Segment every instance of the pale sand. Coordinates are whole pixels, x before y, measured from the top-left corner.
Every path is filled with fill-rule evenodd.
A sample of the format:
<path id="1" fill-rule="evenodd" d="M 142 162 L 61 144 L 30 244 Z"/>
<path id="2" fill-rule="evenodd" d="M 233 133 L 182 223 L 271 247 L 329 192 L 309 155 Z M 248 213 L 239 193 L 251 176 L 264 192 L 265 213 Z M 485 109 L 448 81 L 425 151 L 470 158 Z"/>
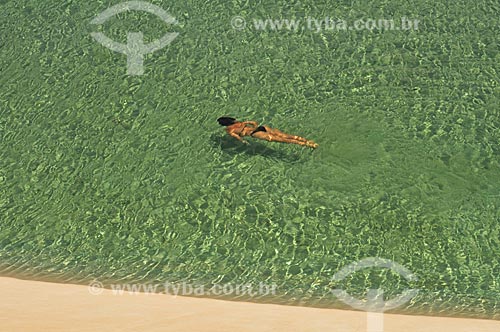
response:
<path id="1" fill-rule="evenodd" d="M 124 295 L 116 295 L 105 289 L 101 295 L 91 295 L 86 286 L 21 280 L 12 278 L 0 278 L 1 299 L 0 304 L 0 332 L 15 332 L 48 331 L 53 332 L 93 332 L 104 331 L 109 332 L 198 331 L 229 331 L 233 332 L 258 331 L 319 331 L 366 332 L 366 313 L 349 311 L 227 301 L 156 294 Z M 500 321 L 384 314 L 384 332 L 391 332 L 448 332 L 500 332 Z"/>

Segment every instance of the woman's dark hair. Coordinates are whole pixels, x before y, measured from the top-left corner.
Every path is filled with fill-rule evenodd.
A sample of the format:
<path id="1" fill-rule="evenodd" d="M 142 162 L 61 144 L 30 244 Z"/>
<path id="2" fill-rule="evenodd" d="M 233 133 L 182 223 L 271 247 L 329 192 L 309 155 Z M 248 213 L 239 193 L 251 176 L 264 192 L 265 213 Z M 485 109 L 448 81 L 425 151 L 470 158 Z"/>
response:
<path id="1" fill-rule="evenodd" d="M 236 119 L 231 117 L 221 117 L 217 119 L 218 123 L 223 126 L 229 126 L 235 123 L 236 121 Z"/>

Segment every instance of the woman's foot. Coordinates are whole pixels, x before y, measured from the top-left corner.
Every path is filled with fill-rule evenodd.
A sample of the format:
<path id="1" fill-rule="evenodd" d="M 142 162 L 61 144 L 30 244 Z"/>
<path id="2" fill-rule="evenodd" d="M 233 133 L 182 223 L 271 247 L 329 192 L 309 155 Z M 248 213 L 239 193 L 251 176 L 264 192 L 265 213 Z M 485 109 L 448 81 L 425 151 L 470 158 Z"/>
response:
<path id="1" fill-rule="evenodd" d="M 309 147 L 314 149 L 318 147 L 319 145 L 313 141 L 307 141 L 305 145 Z"/>

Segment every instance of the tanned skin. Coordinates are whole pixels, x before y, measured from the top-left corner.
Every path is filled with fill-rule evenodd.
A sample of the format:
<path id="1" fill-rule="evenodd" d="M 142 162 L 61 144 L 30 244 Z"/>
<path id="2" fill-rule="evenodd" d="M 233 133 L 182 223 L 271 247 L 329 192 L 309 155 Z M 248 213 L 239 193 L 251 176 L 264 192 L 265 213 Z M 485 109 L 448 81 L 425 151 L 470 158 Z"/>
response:
<path id="1" fill-rule="evenodd" d="M 227 127 L 226 132 L 231 136 L 245 144 L 250 144 L 241 138 L 245 136 L 250 136 L 255 138 L 272 142 L 278 142 L 294 144 L 310 147 L 314 149 L 318 147 L 318 144 L 312 141 L 299 136 L 287 134 L 277 129 L 271 128 L 267 126 L 259 126 L 257 122 L 253 121 L 244 121 L 242 122 L 230 117 L 222 117 L 218 119 L 219 124 Z"/>

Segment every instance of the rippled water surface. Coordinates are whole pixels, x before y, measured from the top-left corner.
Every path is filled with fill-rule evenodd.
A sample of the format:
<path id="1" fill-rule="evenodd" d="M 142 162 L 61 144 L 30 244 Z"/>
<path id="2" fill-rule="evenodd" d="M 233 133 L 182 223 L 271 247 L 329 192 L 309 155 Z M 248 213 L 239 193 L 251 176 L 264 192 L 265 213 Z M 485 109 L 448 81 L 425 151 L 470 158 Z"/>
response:
<path id="1" fill-rule="evenodd" d="M 153 14 L 137 11 L 118 14 L 100 26 L 89 23 L 95 16 L 118 1 L 0 1 L 0 267 L 3 275 L 84 284 L 96 279 L 106 283 L 185 282 L 198 285 L 276 283 L 277 295 L 238 299 L 316 306 L 344 307 L 329 290 L 340 287 L 361 298 L 368 288 L 382 287 L 388 299 L 411 287 L 421 292 L 399 312 L 500 318 L 500 165 L 499 4 L 495 1 L 369 1 L 290 1 L 277 4 L 272 1 L 152 1 L 177 19 L 178 25 L 167 25 Z M 362 30 L 256 30 L 252 19 L 323 19 L 327 16 L 346 20 L 408 17 L 421 20 L 417 30 L 374 31 Z M 225 135 L 215 120 L 223 114 L 256 121 L 317 141 L 321 146 L 315 151 L 296 146 L 254 141 L 247 147 Z M 180 34 L 168 47 L 144 57 L 144 76 L 126 75 L 127 57 L 99 45 L 90 34 L 98 31 L 123 44 L 129 31 L 142 31 L 146 44 L 172 31 Z M 411 282 L 386 269 L 364 269 L 337 283 L 331 279 L 342 267 L 366 257 L 382 257 L 400 263 L 419 278 Z M 233 16 L 242 16 L 248 25 L 241 31 L 230 26 Z"/>

